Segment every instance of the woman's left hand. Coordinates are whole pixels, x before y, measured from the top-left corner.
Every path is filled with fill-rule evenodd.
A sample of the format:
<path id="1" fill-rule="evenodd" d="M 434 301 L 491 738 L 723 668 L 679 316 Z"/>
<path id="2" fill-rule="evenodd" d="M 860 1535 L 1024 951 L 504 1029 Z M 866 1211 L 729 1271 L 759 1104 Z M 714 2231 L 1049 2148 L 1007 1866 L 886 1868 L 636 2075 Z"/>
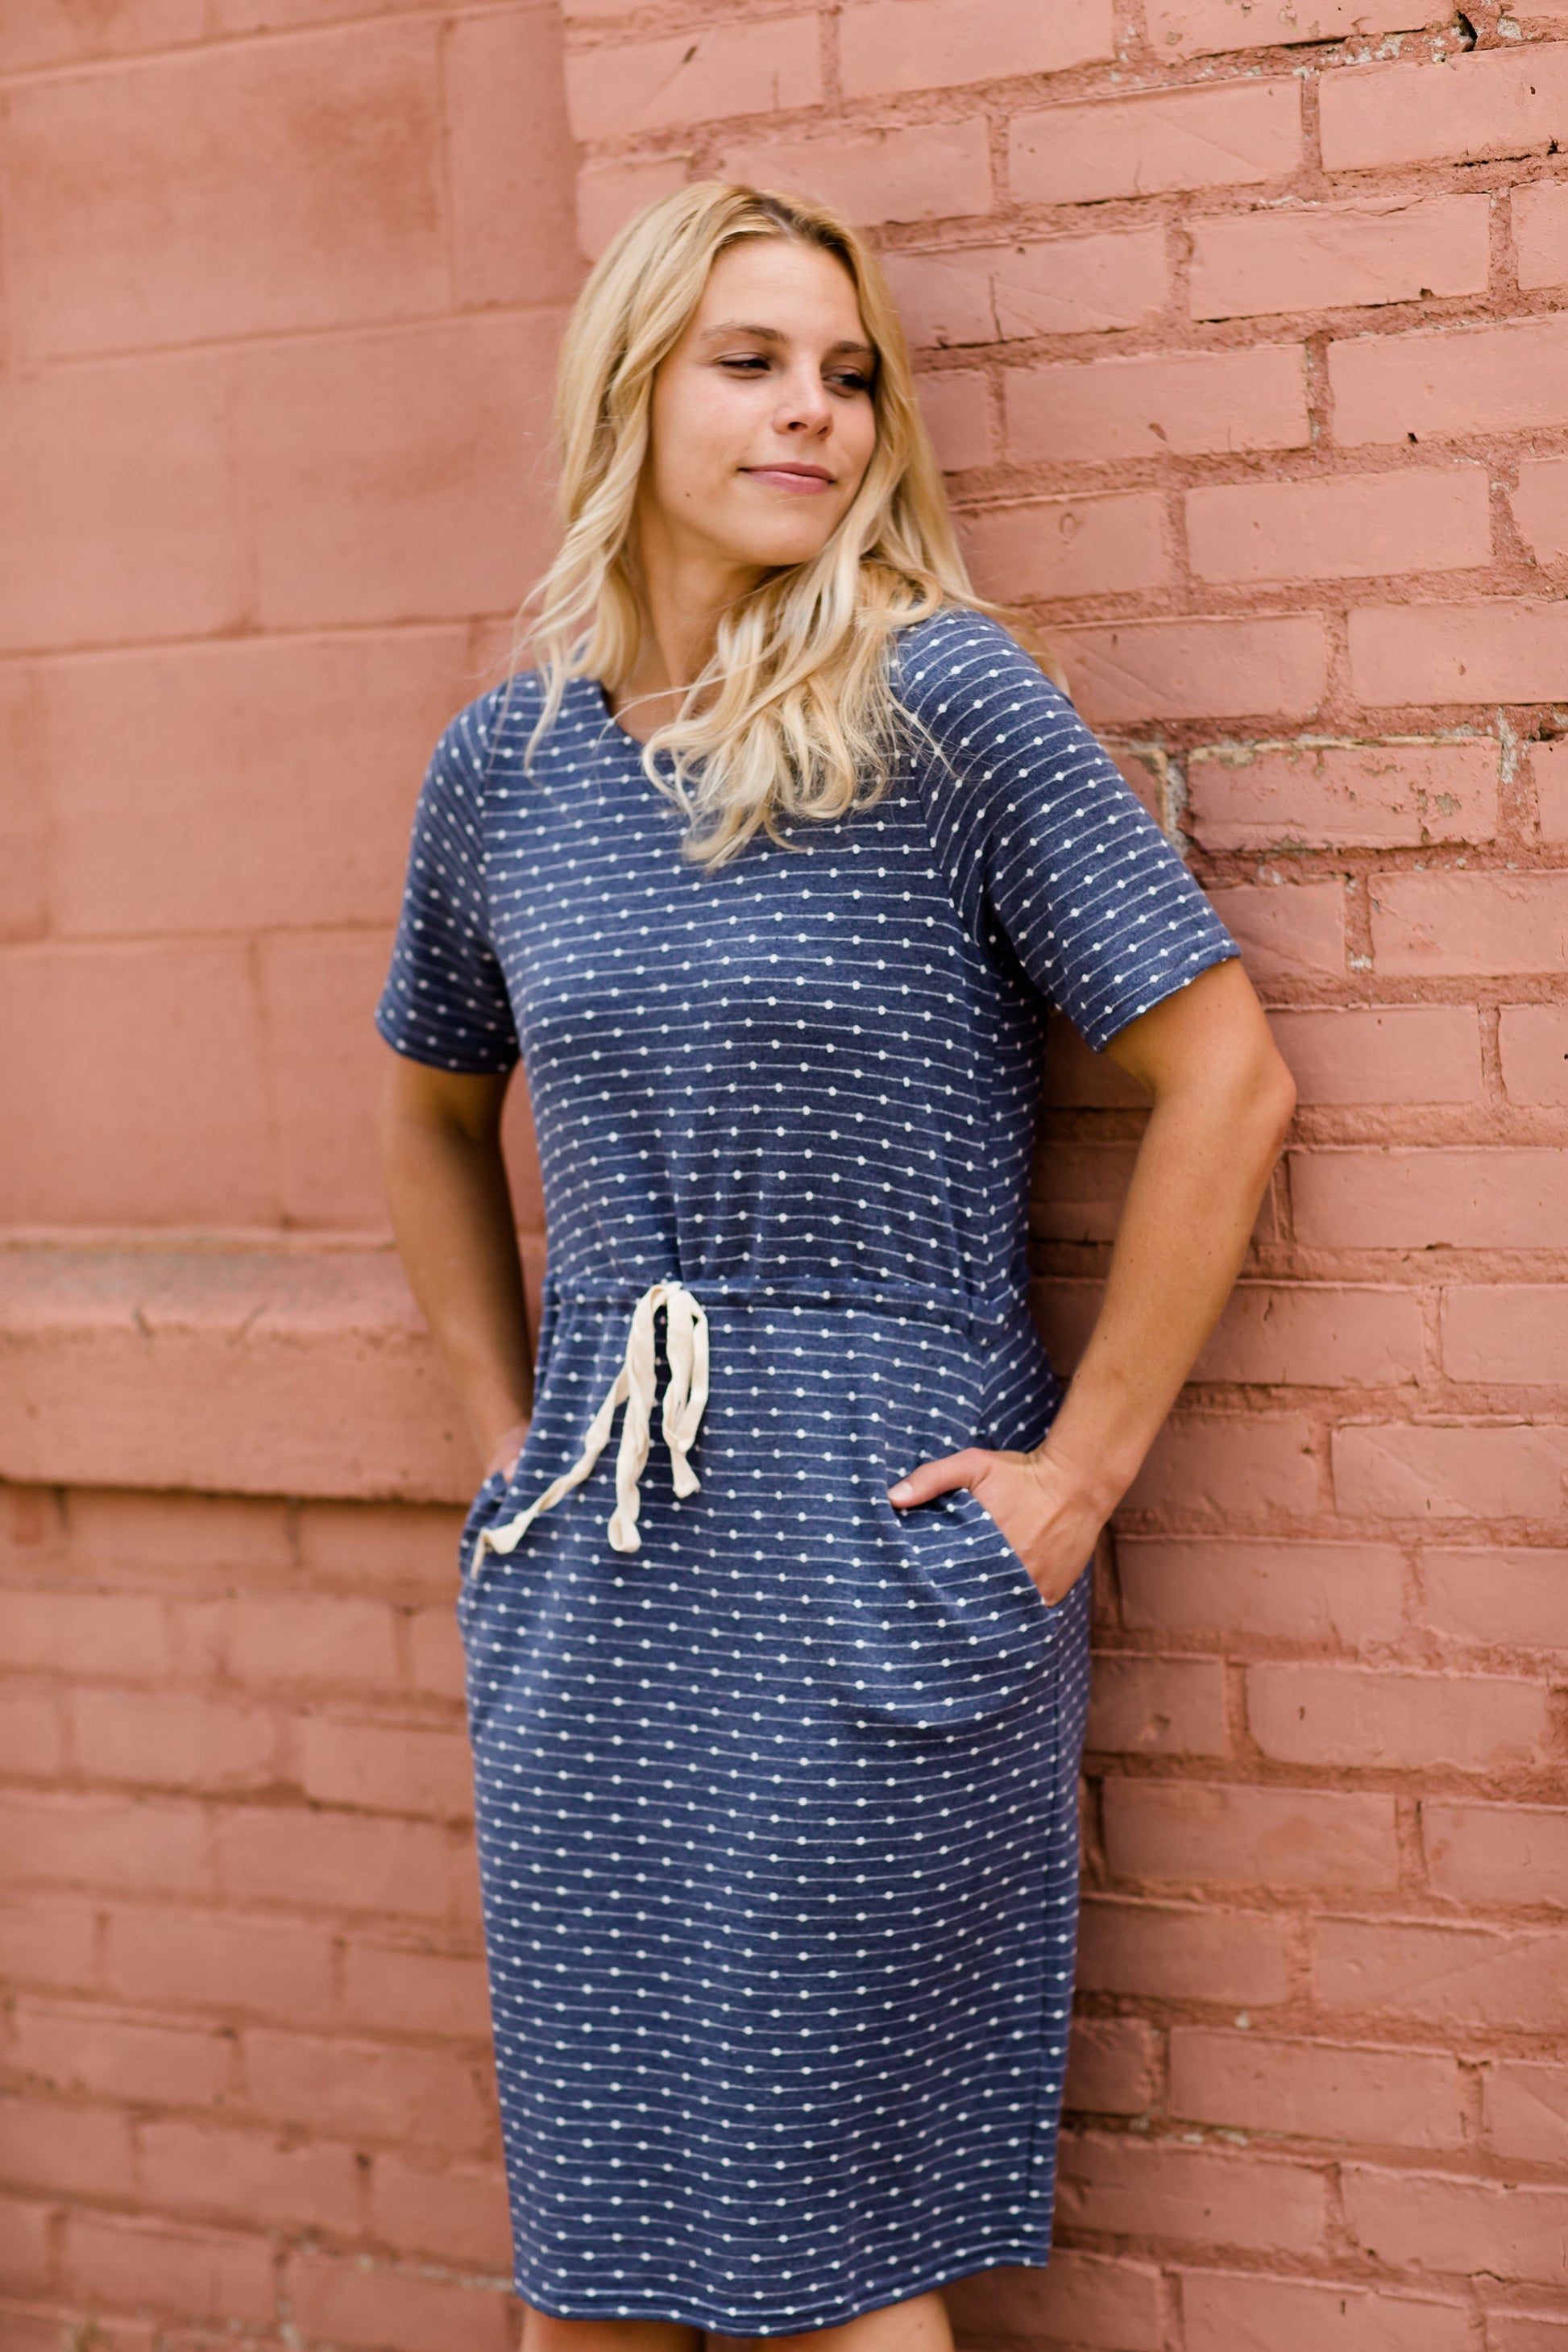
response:
<path id="1" fill-rule="evenodd" d="M 971 1448 L 921 1464 L 889 1490 L 895 1508 L 921 1505 L 953 1488 L 965 1487 L 973 1493 L 1021 1559 L 1046 1601 L 1053 1606 L 1064 1599 L 1089 1561 L 1110 1507 L 1068 1465 L 1045 1454 Z"/>

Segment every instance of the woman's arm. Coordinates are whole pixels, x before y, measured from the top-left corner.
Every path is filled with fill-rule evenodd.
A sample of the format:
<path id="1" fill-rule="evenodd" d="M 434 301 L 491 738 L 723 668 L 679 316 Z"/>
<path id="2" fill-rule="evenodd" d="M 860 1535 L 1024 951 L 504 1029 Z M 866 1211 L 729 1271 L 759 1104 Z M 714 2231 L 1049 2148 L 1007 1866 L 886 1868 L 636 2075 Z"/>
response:
<path id="1" fill-rule="evenodd" d="M 397 1245 L 412 1289 L 458 1391 L 489 1470 L 514 1465 L 532 1408 L 532 1374 L 522 1276 L 499 1128 L 509 1076 L 466 1075 L 441 1070 L 393 1052 L 384 1079 L 378 1122 L 382 1164 Z"/>
<path id="2" fill-rule="evenodd" d="M 1134 1477 L 1234 1285 L 1295 1103 L 1295 1087 L 1239 961 L 1213 967 L 1122 1028 L 1105 1051 L 1153 1100 L 1110 1258 L 1101 1310 L 1060 1410 L 1043 1444 L 1032 1454 L 973 1448 L 918 1466 L 889 1491 L 894 1504 L 919 1504 L 955 1486 L 967 1486 L 982 1498 L 1050 1602 L 1062 1599 L 1089 1559 L 1100 1530 Z"/>

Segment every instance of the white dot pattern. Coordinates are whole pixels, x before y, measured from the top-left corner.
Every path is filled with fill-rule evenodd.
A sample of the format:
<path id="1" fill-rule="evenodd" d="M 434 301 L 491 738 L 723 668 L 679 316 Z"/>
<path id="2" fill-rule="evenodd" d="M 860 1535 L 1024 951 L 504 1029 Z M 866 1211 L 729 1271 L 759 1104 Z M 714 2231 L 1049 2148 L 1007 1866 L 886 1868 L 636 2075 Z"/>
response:
<path id="1" fill-rule="evenodd" d="M 885 1492 L 899 1473 L 961 1447 L 1037 1445 L 1061 1396 L 1026 1305 L 1026 1215 L 1046 1009 L 1058 1005 L 1095 1045 L 1236 946 L 1069 704 L 994 621 L 950 608 L 897 641 L 899 689 L 947 753 L 912 749 L 884 799 L 830 825 L 801 819 L 713 874 L 679 858 L 682 815 L 652 788 L 595 682 L 577 680 L 528 778 L 521 762 L 539 690 L 527 673 L 460 712 L 437 744 L 418 807 L 398 942 L 376 1020 L 400 1052 L 458 1071 L 526 1070 L 543 1171 L 549 1242 L 532 1421 L 517 1471 L 479 1489 L 459 1545 L 480 1870 L 519 2293 L 561 2316 L 657 2317 L 741 2336 L 827 2326 L 990 2265 L 1047 2260 L 1079 1898 L 1076 1788 L 1087 1692 L 1089 1578 L 1054 1608 L 969 1489 L 900 1514 Z M 661 1449 L 643 1472 L 639 1552 L 616 1554 L 605 1535 L 609 1456 L 509 1555 L 471 1566 L 480 1528 L 518 1511 L 575 1458 L 647 1285 L 678 1276 L 709 1315 L 711 1391 L 692 1458 L 700 1490 L 679 1499 Z"/>

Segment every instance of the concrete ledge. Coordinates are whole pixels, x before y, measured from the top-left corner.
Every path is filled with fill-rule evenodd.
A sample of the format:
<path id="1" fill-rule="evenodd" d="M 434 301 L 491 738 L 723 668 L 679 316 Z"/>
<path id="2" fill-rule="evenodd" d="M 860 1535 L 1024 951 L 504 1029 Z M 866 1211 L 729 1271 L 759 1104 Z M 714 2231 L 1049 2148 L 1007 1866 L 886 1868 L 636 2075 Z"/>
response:
<path id="1" fill-rule="evenodd" d="M 161 1245 L 16 1244 L 0 1247 L 0 1476 L 9 1481 L 363 1499 L 465 1502 L 479 1481 L 472 1441 L 390 1248 L 229 1246 L 216 1243 Z"/>

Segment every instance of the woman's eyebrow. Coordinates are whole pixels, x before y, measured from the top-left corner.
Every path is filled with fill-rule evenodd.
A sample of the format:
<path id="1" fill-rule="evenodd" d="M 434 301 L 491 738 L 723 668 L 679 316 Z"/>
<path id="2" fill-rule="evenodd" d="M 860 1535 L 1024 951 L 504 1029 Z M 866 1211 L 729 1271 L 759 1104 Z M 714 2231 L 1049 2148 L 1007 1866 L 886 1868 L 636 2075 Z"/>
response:
<path id="1" fill-rule="evenodd" d="M 703 331 L 700 340 L 705 342 L 729 335 L 740 334 L 778 344 L 787 341 L 788 338 L 779 330 L 766 325 L 738 320 L 718 322 Z M 844 339 L 829 347 L 828 356 L 847 352 L 864 353 L 868 358 L 876 356 L 869 342 L 856 339 Z"/>

